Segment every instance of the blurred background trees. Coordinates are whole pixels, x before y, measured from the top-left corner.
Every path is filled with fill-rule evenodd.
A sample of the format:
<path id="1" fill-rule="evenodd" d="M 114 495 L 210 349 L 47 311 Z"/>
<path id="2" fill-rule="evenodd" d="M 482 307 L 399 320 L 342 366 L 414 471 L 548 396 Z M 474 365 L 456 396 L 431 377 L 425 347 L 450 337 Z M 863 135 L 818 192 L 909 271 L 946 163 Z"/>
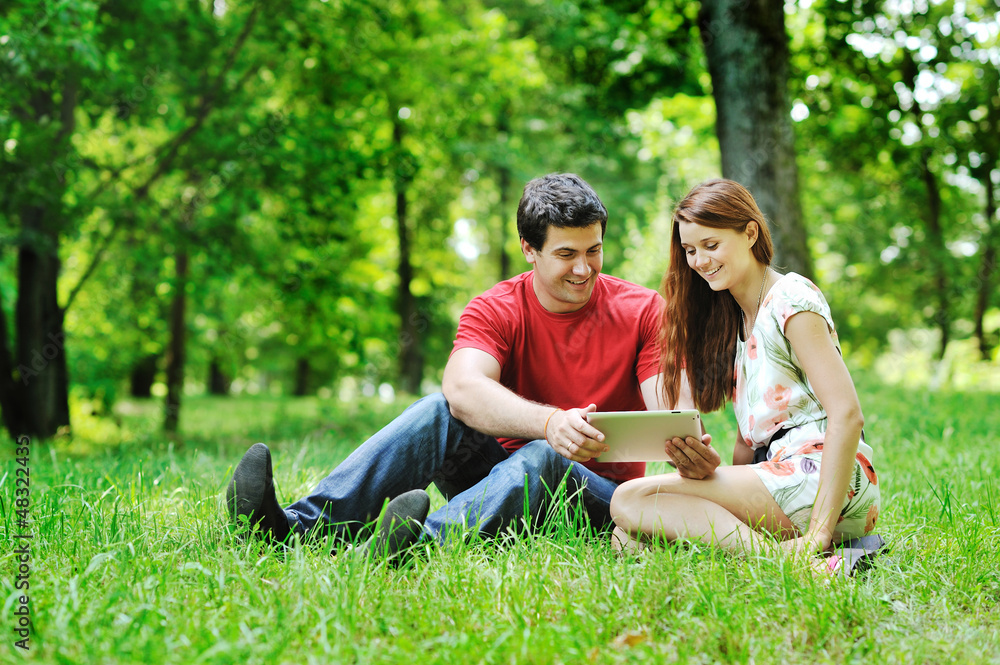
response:
<path id="1" fill-rule="evenodd" d="M 674 1 L 392 0 L 10 0 L 0 7 L 0 406 L 7 431 L 49 437 L 69 426 L 72 401 L 108 413 L 123 396 L 163 398 L 165 429 L 177 430 L 185 393 L 343 396 L 434 389 L 447 356 L 458 315 L 470 296 L 523 269 L 515 228 L 515 207 L 525 181 L 550 171 L 575 171 L 592 183 L 611 211 L 604 270 L 655 287 L 665 267 L 670 208 L 694 183 L 722 175 L 745 182 L 780 229 L 777 264 L 811 275 L 827 292 L 853 361 L 879 373 L 902 373 L 916 361 L 943 383 L 958 359 L 972 355 L 995 376 L 1000 324 L 996 265 L 1000 234 L 995 194 L 1000 183 L 1000 52 L 995 3 L 989 1 L 896 3 L 830 0 L 787 2 Z"/>

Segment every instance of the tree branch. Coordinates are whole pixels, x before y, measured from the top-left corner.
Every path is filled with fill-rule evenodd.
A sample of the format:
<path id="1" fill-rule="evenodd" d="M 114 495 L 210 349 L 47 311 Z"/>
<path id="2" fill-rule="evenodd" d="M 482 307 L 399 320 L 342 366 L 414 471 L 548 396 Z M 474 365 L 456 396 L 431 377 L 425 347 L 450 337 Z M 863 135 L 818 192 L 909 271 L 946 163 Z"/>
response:
<path id="1" fill-rule="evenodd" d="M 225 77 L 235 64 L 236 58 L 250 34 L 257 19 L 261 7 L 260 3 L 255 3 L 239 36 L 227 55 L 226 61 L 208 92 L 202 99 L 199 107 L 196 112 L 194 122 L 171 142 L 165 156 L 151 175 L 140 187 L 134 190 L 136 197 L 140 199 L 146 196 L 151 185 L 167 171 L 183 145 L 202 127 L 214 105 L 224 84 Z"/>
<path id="2" fill-rule="evenodd" d="M 141 186 L 132 189 L 136 202 L 146 198 L 152 185 L 167 172 L 181 149 L 205 123 L 215 104 L 225 83 L 225 78 L 235 65 L 237 57 L 253 29 L 261 9 L 261 2 L 256 2 L 253 7 L 236 41 L 227 54 L 225 62 L 208 92 L 202 99 L 195 113 L 194 121 L 182 132 L 153 151 L 153 154 L 163 154 L 157 158 L 157 167 Z M 120 218 L 116 216 L 112 222 L 112 227 L 100 243 L 100 246 L 78 282 L 71 290 L 67 302 L 62 308 L 63 313 L 67 310 L 87 280 L 97 268 L 120 226 Z M 113 180 L 109 179 L 96 187 L 87 197 L 87 201 L 92 201 L 110 185 Z M 242 77 L 237 87 L 242 86 L 246 78 Z M 120 174 L 126 167 L 116 170 L 115 175 Z"/>
<path id="3" fill-rule="evenodd" d="M 103 259 L 104 254 L 111 244 L 120 227 L 116 219 L 112 224 L 111 230 L 104 236 L 99 247 L 94 253 L 88 266 L 78 281 L 69 294 L 65 305 L 61 308 L 64 313 L 68 310 L 85 283 L 95 270 Z"/>

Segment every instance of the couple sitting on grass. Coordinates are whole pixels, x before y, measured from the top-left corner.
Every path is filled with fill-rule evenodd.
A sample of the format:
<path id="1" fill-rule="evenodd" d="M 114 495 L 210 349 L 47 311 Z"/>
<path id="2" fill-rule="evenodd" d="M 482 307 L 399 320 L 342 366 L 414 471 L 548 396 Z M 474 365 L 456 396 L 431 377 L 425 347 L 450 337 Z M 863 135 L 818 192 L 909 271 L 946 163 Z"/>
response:
<path id="1" fill-rule="evenodd" d="M 858 559 L 876 549 L 860 538 L 872 530 L 879 511 L 880 495 L 855 387 L 840 354 L 829 306 L 812 282 L 792 272 L 783 276 L 770 267 L 773 249 L 767 223 L 749 192 L 733 181 L 713 180 L 695 187 L 676 207 L 663 298 L 654 291 L 601 273 L 607 210 L 590 186 L 574 174 L 552 174 L 528 182 L 516 212 L 521 248 L 532 270 L 500 283 L 470 302 L 461 316 L 453 350 L 444 371 L 442 393 L 420 399 L 354 451 L 306 497 L 283 509 L 275 496 L 270 452 L 263 443 L 252 446 L 238 465 L 226 493 L 232 519 L 254 525 L 269 542 L 322 534 L 352 541 L 382 513 L 378 529 L 365 546 L 379 556 L 393 557 L 427 539 L 444 542 L 471 529 L 486 538 L 543 521 L 556 488 L 562 483 L 595 529 L 613 529 L 616 548 L 636 548 L 647 542 L 686 540 L 718 545 L 739 555 L 779 546 L 788 551 L 824 555 L 811 560 L 818 570 L 850 573 Z M 588 423 L 589 412 L 696 408 L 708 412 L 722 407 L 731 398 L 739 425 L 732 466 L 723 467 L 709 435 L 663 442 L 676 473 L 645 477 L 645 463 L 601 463 L 604 435 Z M 433 482 L 448 502 L 430 515 L 426 487 Z"/>

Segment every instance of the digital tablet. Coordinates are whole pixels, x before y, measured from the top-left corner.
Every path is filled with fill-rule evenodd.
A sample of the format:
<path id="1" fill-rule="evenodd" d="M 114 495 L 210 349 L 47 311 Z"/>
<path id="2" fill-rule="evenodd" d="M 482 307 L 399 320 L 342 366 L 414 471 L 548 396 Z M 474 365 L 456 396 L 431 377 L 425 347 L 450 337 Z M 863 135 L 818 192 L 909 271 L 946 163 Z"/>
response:
<path id="1" fill-rule="evenodd" d="M 589 414 L 588 419 L 591 424 L 605 435 L 605 443 L 610 449 L 594 460 L 602 463 L 612 462 L 670 461 L 664 449 L 666 440 L 676 437 L 685 438 L 690 436 L 700 440 L 702 433 L 700 414 L 696 409 L 667 411 L 597 412 Z"/>

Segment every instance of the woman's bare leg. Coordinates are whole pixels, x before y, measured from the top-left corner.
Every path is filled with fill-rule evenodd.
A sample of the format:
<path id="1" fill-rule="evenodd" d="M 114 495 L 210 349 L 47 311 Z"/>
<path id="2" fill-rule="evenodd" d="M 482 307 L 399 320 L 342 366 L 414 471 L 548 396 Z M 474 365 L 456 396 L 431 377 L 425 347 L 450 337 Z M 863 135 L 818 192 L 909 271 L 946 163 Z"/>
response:
<path id="1" fill-rule="evenodd" d="M 632 480 L 619 487 L 612 500 L 611 513 L 618 527 L 634 539 L 662 538 L 668 540 L 689 539 L 707 543 L 716 543 L 735 554 L 765 549 L 773 541 L 759 532 L 767 532 L 782 538 L 798 533 L 794 526 L 781 510 L 754 471 L 746 466 L 719 468 L 710 478 L 703 480 L 686 479 L 675 473 Z"/>
<path id="2" fill-rule="evenodd" d="M 637 555 L 646 549 L 646 545 L 642 542 L 634 538 L 620 527 L 616 526 L 612 534 L 612 546 L 615 551 L 621 554 L 633 554 Z"/>

